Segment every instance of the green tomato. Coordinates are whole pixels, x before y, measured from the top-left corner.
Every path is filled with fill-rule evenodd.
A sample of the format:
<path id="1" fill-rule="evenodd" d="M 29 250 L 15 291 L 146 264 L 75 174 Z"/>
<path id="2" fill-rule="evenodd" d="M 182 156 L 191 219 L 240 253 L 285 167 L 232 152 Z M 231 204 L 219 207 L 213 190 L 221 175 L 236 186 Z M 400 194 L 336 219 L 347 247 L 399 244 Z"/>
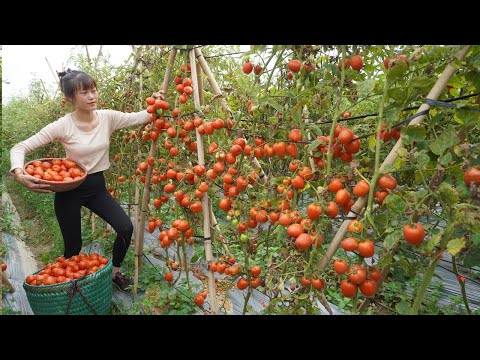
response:
<path id="1" fill-rule="evenodd" d="M 232 222 L 232 224 L 236 226 L 237 224 L 238 226 L 239 220 L 237 219 L 233 219 Z"/>
<path id="2" fill-rule="evenodd" d="M 247 234 L 241 234 L 240 236 L 240 240 L 243 242 L 247 242 L 249 237 L 248 236 Z"/>
<path id="3" fill-rule="evenodd" d="M 232 219 L 232 217 L 231 216 L 227 216 L 226 219 L 227 221 L 231 221 Z"/>

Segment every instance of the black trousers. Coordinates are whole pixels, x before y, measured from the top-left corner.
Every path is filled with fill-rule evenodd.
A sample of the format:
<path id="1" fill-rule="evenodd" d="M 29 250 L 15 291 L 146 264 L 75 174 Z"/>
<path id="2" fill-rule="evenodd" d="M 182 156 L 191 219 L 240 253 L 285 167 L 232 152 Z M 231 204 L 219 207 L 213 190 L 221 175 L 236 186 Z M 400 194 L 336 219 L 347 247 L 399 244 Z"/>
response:
<path id="1" fill-rule="evenodd" d="M 89 174 L 84 182 L 78 187 L 70 191 L 55 193 L 55 198 L 54 203 L 56 216 L 59 223 L 64 241 L 64 255 L 67 259 L 74 255 L 79 255 L 82 246 L 81 227 L 81 207 L 85 206 L 103 219 L 112 226 L 117 235 L 113 247 L 112 265 L 119 268 L 124 259 L 130 244 L 134 228 L 131 220 L 114 198 L 109 194 L 106 188 L 103 172 L 96 172 L 98 173 Z"/>

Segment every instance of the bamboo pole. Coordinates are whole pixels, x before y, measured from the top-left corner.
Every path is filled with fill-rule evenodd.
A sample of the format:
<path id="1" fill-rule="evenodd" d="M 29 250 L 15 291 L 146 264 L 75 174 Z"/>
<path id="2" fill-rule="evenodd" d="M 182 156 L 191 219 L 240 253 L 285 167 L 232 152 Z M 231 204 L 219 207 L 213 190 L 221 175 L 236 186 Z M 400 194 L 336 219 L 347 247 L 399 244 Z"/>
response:
<path id="1" fill-rule="evenodd" d="M 139 205 L 140 182 L 139 178 L 135 176 L 135 180 L 134 211 L 134 245 L 137 250 L 139 246 L 139 236 L 140 230 L 139 232 L 140 225 L 139 208 L 138 203 Z M 140 73 L 139 109 L 141 109 L 143 105 L 142 95 L 141 88 L 142 90 L 143 80 L 142 73 Z M 135 266 L 134 273 L 134 280 L 135 288 L 134 290 L 136 294 L 136 287 L 138 283 L 139 270 L 138 266 Z M 137 150 L 138 158 L 139 160 L 141 156 L 140 145 Z M 137 260 L 137 257 L 134 258 Z"/>
<path id="2" fill-rule="evenodd" d="M 220 98 L 221 105 L 223 110 L 232 116 L 233 114 L 231 110 L 228 106 L 226 101 L 211 71 L 199 47 L 195 47 L 195 54 L 203 70 L 206 75 L 209 82 L 212 87 L 214 94 Z M 259 169 L 260 173 L 259 178 L 263 182 L 264 186 L 268 181 L 267 177 L 260 164 L 255 157 L 251 160 L 254 168 Z"/>
<path id="3" fill-rule="evenodd" d="M 208 193 L 203 193 L 201 200 L 202 205 L 204 236 L 204 243 L 206 259 L 209 262 L 213 260 L 211 234 L 211 230 L 209 202 Z M 200 110 L 199 86 L 197 74 L 197 69 L 195 61 L 195 52 L 191 50 L 189 51 L 193 86 L 193 95 L 195 108 L 196 112 Z M 218 308 L 216 296 L 215 277 L 212 271 L 207 271 L 208 283 L 208 292 L 210 295 L 210 303 L 211 313 L 215 316 L 218 312 Z M 198 163 L 205 166 L 203 138 L 196 129 L 197 149 Z"/>
<path id="4" fill-rule="evenodd" d="M 218 224 L 218 222 L 213 212 L 213 210 L 211 202 L 210 203 L 209 207 L 210 209 L 210 217 L 211 225 L 214 229 L 219 235 L 219 236 L 223 236 L 223 235 L 220 228 Z M 222 241 L 221 243 L 224 250 L 227 255 L 229 252 L 229 250 L 226 244 Z"/>
<path id="5" fill-rule="evenodd" d="M 205 105 L 204 104 L 204 88 L 203 84 L 202 71 L 200 63 L 196 63 L 197 75 L 197 80 L 199 97 L 199 101 L 201 106 Z"/>
<path id="6" fill-rule="evenodd" d="M 91 227 L 92 237 L 95 232 L 96 228 L 95 218 L 96 214 L 92 211 L 90 211 L 91 215 Z"/>
<path id="7" fill-rule="evenodd" d="M 94 65 L 95 67 L 96 68 L 98 64 L 98 61 L 101 55 L 102 55 L 102 51 L 103 45 L 100 45 L 100 46 L 97 56 L 96 56 Z"/>
<path id="8" fill-rule="evenodd" d="M 140 62 L 140 56 L 142 49 L 141 44 L 137 49 L 137 51 L 135 57 L 135 61 L 131 71 L 127 85 L 127 89 L 126 89 L 125 93 L 128 97 L 128 95 L 131 89 L 135 73 L 135 71 L 137 67 Z M 121 111 L 124 111 L 127 102 L 126 97 L 125 99 L 122 103 L 121 107 Z"/>
<path id="9" fill-rule="evenodd" d="M 202 75 L 202 69 L 200 64 L 196 62 L 197 78 L 197 83 L 199 99 L 200 106 L 204 106 L 204 91 Z M 210 220 L 211 226 L 221 237 L 222 233 L 215 215 L 213 212 L 213 210 L 211 202 L 209 202 L 210 216 Z M 222 246 L 226 252 L 227 253 L 229 252 L 228 248 L 226 244 L 222 242 Z M 192 63 L 191 66 L 193 66 Z"/>
<path id="10" fill-rule="evenodd" d="M 92 64 L 91 59 L 88 48 L 88 45 L 84 45 L 86 50 L 86 53 L 89 64 L 90 65 Z"/>
<path id="11" fill-rule="evenodd" d="M 150 189 L 150 182 L 153 166 L 148 165 L 145 181 L 142 203 L 139 231 L 139 240 L 135 248 L 135 273 L 142 269 L 142 259 L 145 228 L 145 218 L 149 201 Z M 174 62 L 176 55 L 176 49 L 172 48 L 169 56 L 164 79 L 161 89 L 164 93 L 166 95 Z M 157 147 L 157 140 L 153 140 L 151 146 L 149 155 L 154 157 Z M 138 284 L 138 275 L 134 280 L 134 293 L 136 293 Z"/>
<path id="12" fill-rule="evenodd" d="M 57 83 L 58 87 L 60 85 L 58 76 L 56 75 L 51 66 L 46 56 L 45 59 L 51 71 L 54 78 Z"/>
<path id="13" fill-rule="evenodd" d="M 326 267 L 341 243 L 345 236 L 349 225 L 352 220 L 348 219 L 343 221 L 343 222 L 332 241 L 324 256 L 320 262 L 320 268 L 323 269 Z M 441 76 L 438 79 L 427 96 L 428 99 L 437 100 L 443 90 L 445 89 L 448 82 L 457 69 L 453 65 L 448 64 Z M 403 147 L 403 142 L 401 138 L 399 139 L 385 159 L 380 168 L 381 173 L 387 165 L 392 165 L 398 157 L 398 150 Z M 358 213 L 363 209 L 367 202 L 367 197 L 360 197 L 351 208 Z M 470 49 L 471 44 L 460 49 L 455 57 L 460 61 L 463 60 Z M 408 125 L 417 125 L 421 123 L 425 117 L 425 114 L 414 118 Z M 417 113 L 430 109 L 428 104 L 423 103 L 418 110 Z M 350 211 L 347 216 L 350 217 L 356 217 L 356 214 Z M 371 186 L 375 186 L 375 184 L 371 184 Z"/>

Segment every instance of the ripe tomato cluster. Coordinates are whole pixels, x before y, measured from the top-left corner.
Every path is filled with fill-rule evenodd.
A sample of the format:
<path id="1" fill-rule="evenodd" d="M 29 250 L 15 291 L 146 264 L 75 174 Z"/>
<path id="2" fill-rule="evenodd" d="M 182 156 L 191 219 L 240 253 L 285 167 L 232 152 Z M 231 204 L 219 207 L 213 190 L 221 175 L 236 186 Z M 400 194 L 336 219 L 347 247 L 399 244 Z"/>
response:
<path id="1" fill-rule="evenodd" d="M 199 306 L 203 305 L 203 304 L 205 300 L 208 295 L 208 291 L 206 290 L 202 290 L 198 292 L 194 299 L 195 304 Z"/>
<path id="2" fill-rule="evenodd" d="M 50 161 L 44 161 L 36 160 L 29 164 L 25 168 L 25 172 L 34 177 L 44 180 L 58 182 L 62 182 L 79 180 L 84 176 L 84 172 L 77 165 L 74 161 L 68 158 L 62 159 L 54 159 Z"/>
<path id="3" fill-rule="evenodd" d="M 346 70 L 350 67 L 355 70 L 358 71 L 363 68 L 364 64 L 362 56 L 357 54 L 358 55 L 354 55 L 350 58 L 346 57 L 348 58 L 343 59 L 344 67 L 345 71 Z M 337 66 L 338 70 L 342 71 L 342 61 L 340 61 L 340 62 Z"/>
<path id="4" fill-rule="evenodd" d="M 366 297 L 370 298 L 375 295 L 378 287 L 377 283 L 382 279 L 381 270 L 375 266 L 368 266 L 366 267 L 361 264 L 354 264 L 350 267 L 345 259 L 335 259 L 333 263 L 333 267 L 336 273 L 338 274 L 340 282 L 340 288 L 342 293 L 345 297 L 352 298 L 356 295 L 358 288 Z M 344 273 L 348 277 L 344 279 Z"/>
<path id="5" fill-rule="evenodd" d="M 161 247 L 165 248 L 173 244 L 174 240 L 177 245 L 182 245 L 184 241 L 189 245 L 193 245 L 195 241 L 193 237 L 194 231 L 190 224 L 188 220 L 181 219 L 177 219 L 173 221 L 173 222 L 171 227 L 167 230 L 163 230 L 159 233 L 158 237 Z M 149 222 L 149 226 L 158 226 L 161 230 L 161 220 L 157 220 L 151 225 L 152 222 Z M 160 223 L 160 225 L 156 224 Z"/>
<path id="6" fill-rule="evenodd" d="M 254 70 L 255 75 L 259 75 L 262 72 L 263 68 L 260 64 L 256 64 L 256 65 L 253 64 L 249 61 L 245 61 L 242 66 L 242 70 L 245 74 L 249 74 Z"/>
<path id="7" fill-rule="evenodd" d="M 27 276 L 26 281 L 28 285 L 37 286 L 51 285 L 66 282 L 86 276 L 90 275 L 107 265 L 109 260 L 107 257 L 102 256 L 97 253 L 93 253 L 89 255 L 85 253 L 81 253 L 68 259 L 62 256 L 57 258 L 56 263 L 49 263 L 42 268 L 37 274 Z"/>
<path id="8" fill-rule="evenodd" d="M 361 142 L 353 132 L 352 130 L 347 127 L 337 123 L 334 133 L 334 137 L 332 142 L 333 156 L 334 159 L 340 158 L 345 163 L 350 163 L 353 159 L 353 154 L 358 153 L 360 149 Z M 319 169 L 324 169 L 325 164 L 321 154 L 326 154 L 328 151 L 329 137 L 325 136 L 320 136 L 315 139 L 321 142 L 317 147 L 316 151 L 313 152 L 313 158 Z"/>

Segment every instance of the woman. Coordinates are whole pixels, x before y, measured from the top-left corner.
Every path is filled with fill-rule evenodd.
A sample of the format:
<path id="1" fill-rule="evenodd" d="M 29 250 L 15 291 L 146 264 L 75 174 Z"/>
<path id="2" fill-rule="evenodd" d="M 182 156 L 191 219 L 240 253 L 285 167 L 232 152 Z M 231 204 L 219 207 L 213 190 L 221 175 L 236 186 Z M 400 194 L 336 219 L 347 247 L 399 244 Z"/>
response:
<path id="1" fill-rule="evenodd" d="M 66 157 L 84 166 L 89 174 L 86 179 L 78 188 L 68 191 L 55 193 L 54 206 L 57 219 L 59 223 L 64 241 L 64 256 L 68 258 L 79 254 L 82 246 L 81 229 L 81 207 L 85 206 L 110 224 L 117 233 L 113 248 L 112 263 L 113 267 L 112 276 L 113 283 L 123 292 L 132 282 L 121 273 L 120 268 L 128 250 L 133 232 L 133 226 L 130 219 L 121 207 L 107 191 L 103 172 L 109 168 L 109 154 L 110 136 L 115 130 L 149 122 L 149 114 L 145 111 L 134 113 L 124 113 L 112 110 L 97 110 L 98 95 L 95 79 L 83 72 L 69 69 L 65 72 L 59 73 L 61 89 L 66 99 L 73 103 L 75 110 L 41 129 L 38 133 L 11 148 L 11 169 L 14 173 L 16 180 L 30 190 L 43 193 L 50 192 L 48 184 L 39 183 L 38 179 L 23 172 L 25 154 L 56 140 L 61 142 L 66 151 Z M 164 99 L 163 92 L 152 94 L 152 97 Z"/>

